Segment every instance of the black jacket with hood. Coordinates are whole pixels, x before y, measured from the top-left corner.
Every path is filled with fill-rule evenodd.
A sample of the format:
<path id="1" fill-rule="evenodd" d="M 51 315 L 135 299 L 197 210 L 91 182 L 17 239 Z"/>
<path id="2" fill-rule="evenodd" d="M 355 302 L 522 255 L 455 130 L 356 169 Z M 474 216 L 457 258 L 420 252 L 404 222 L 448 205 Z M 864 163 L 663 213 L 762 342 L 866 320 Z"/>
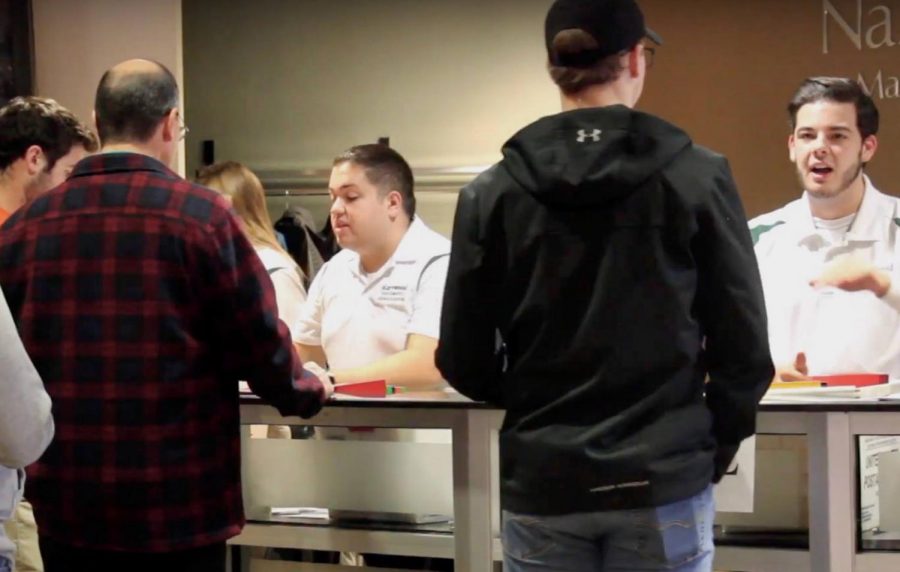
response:
<path id="1" fill-rule="evenodd" d="M 502 505 L 505 509 L 528 514 L 556 514 L 665 505 L 699 493 L 726 468 L 740 441 L 754 433 L 757 404 L 773 376 L 761 284 L 747 223 L 726 159 L 693 144 L 685 132 L 658 118 L 620 106 L 568 111 L 539 120 L 516 134 L 503 148 L 503 160 L 462 190 L 457 207 L 436 363 L 447 380 L 464 395 L 502 406 L 507 412 L 500 437 Z"/>

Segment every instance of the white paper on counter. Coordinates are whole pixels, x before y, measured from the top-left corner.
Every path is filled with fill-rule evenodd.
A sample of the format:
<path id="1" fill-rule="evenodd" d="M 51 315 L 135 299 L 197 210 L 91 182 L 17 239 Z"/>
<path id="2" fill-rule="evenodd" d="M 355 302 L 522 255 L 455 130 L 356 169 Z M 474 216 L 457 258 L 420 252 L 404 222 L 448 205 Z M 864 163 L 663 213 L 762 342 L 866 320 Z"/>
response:
<path id="1" fill-rule="evenodd" d="M 738 452 L 721 481 L 715 486 L 714 495 L 717 511 L 728 512 L 751 513 L 754 508 L 755 463 L 756 451 L 756 436 L 743 440 Z"/>
<path id="2" fill-rule="evenodd" d="M 312 519 L 327 520 L 331 517 L 328 509 L 315 507 L 273 507 L 269 510 L 272 516 L 288 518 Z"/>

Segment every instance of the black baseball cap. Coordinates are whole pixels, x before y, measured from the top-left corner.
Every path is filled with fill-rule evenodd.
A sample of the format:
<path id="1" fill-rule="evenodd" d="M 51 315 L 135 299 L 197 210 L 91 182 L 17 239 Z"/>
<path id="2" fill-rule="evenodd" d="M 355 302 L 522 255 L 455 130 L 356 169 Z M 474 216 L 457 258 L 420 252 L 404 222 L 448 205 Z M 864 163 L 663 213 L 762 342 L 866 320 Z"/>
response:
<path id="1" fill-rule="evenodd" d="M 659 45 L 663 44 L 661 36 L 645 26 L 643 12 L 634 0 L 556 0 L 549 10 L 545 22 L 545 41 L 551 65 L 570 67 L 589 67 L 606 57 L 631 49 L 644 37 Z M 598 48 L 571 54 L 555 54 L 553 48 L 553 40 L 559 32 L 570 29 L 579 29 L 589 34 L 596 40 Z"/>

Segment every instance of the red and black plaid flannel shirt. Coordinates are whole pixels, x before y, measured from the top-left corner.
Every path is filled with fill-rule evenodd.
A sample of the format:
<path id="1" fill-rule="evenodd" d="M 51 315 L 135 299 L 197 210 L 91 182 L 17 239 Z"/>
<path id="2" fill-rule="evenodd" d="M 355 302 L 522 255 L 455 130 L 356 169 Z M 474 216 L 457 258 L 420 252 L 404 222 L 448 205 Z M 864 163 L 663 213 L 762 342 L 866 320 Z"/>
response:
<path id="1" fill-rule="evenodd" d="M 271 281 L 227 204 L 217 193 L 185 181 L 155 160 L 141 154 L 115 153 L 91 156 L 78 164 L 70 180 L 16 212 L 0 230 L 0 280 L 23 340 L 53 400 L 57 437 L 39 462 L 29 468 L 28 499 L 33 503 L 41 534 L 70 545 L 113 550 L 172 551 L 221 541 L 238 533 L 244 521 L 241 498 L 238 381 L 244 378 L 258 395 L 287 413 L 309 416 L 319 411 L 325 392 L 317 379 L 302 369 L 285 325 L 279 320 Z"/>

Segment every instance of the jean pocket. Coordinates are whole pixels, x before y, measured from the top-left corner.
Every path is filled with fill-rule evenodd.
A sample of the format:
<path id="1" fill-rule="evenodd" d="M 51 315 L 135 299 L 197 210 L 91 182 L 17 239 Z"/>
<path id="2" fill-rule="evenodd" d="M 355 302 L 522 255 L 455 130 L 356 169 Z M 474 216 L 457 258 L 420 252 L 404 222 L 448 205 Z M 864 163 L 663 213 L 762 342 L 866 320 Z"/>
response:
<path id="1" fill-rule="evenodd" d="M 692 561 L 710 554 L 713 549 L 712 524 L 714 517 L 714 506 L 711 487 L 698 495 L 672 504 L 636 512 L 636 517 L 633 550 L 662 570 L 679 568 Z"/>
<path id="2" fill-rule="evenodd" d="M 503 529 L 502 533 L 504 553 L 515 560 L 526 561 L 538 558 L 551 550 L 554 545 L 554 539 L 548 530 L 542 526 L 542 519 L 538 517 L 516 514 L 503 511 Z"/>

